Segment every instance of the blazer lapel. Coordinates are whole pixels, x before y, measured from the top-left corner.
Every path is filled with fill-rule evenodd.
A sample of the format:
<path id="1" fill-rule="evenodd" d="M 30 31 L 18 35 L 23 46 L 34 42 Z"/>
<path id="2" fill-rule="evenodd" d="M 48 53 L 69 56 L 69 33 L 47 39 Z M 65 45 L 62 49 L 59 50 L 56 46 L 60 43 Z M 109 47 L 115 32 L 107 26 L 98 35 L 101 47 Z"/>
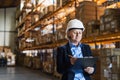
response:
<path id="1" fill-rule="evenodd" d="M 67 43 L 66 46 L 67 55 L 72 55 L 72 54 L 69 43 Z"/>

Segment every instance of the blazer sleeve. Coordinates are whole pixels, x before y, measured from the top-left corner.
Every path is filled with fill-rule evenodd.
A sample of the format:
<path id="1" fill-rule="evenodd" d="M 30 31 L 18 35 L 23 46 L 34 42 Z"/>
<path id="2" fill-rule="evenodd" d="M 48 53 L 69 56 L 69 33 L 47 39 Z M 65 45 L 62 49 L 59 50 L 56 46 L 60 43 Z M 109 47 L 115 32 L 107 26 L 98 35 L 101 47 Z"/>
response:
<path id="1" fill-rule="evenodd" d="M 57 55 L 56 60 L 57 58 L 57 64 L 56 62 L 57 66 L 57 72 L 62 74 L 64 72 L 63 69 L 64 71 L 64 66 L 63 62 L 64 58 L 63 59 L 64 54 L 63 56 L 64 50 L 63 51 L 62 47 L 58 47 L 57 50 Z"/>
<path id="2" fill-rule="evenodd" d="M 70 60 L 67 54 L 67 52 L 65 46 L 61 46 L 63 47 L 58 47 L 57 50 L 57 54 L 56 58 L 57 62 L 56 60 L 57 68 L 57 72 L 61 74 L 65 73 L 65 72 L 69 71 L 69 69 L 71 65 Z"/>
<path id="3" fill-rule="evenodd" d="M 88 44 L 88 49 L 90 53 L 90 56 L 93 56 L 90 46 Z M 90 75 L 95 74 L 96 70 L 96 64 L 92 67 L 94 67 L 94 72 Z"/>
<path id="4" fill-rule="evenodd" d="M 84 51 L 83 49 L 84 55 L 85 56 L 93 56 L 90 46 L 85 44 L 84 47 Z M 91 74 L 94 74 L 96 70 L 96 64 L 92 67 L 94 67 L 94 72 Z"/>

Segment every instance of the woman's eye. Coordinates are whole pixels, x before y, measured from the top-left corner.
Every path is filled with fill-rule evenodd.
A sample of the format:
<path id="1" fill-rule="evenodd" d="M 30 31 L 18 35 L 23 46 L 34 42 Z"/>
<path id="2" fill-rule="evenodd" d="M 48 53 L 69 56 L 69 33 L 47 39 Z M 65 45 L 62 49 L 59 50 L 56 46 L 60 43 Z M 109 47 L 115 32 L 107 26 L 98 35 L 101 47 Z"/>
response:
<path id="1" fill-rule="evenodd" d="M 75 34 L 81 34 L 81 32 L 72 32 Z"/>
<path id="2" fill-rule="evenodd" d="M 81 34 L 81 32 L 78 33 Z"/>

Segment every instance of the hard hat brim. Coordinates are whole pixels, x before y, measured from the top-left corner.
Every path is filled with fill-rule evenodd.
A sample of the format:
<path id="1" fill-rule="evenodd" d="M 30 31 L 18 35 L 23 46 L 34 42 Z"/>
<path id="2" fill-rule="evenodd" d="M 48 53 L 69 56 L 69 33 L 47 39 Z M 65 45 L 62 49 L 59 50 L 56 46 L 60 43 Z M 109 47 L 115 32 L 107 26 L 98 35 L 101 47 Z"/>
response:
<path id="1" fill-rule="evenodd" d="M 79 29 L 83 31 L 83 28 L 70 28 L 68 31 L 75 29 Z"/>

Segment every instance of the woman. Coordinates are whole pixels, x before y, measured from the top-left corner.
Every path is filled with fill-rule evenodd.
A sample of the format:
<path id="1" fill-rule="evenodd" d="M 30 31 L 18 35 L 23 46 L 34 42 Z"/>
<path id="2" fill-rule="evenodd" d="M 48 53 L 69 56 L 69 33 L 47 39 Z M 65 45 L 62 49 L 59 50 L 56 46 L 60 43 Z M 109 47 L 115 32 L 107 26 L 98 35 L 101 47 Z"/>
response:
<path id="1" fill-rule="evenodd" d="M 82 22 L 81 21 L 77 19 L 72 19 L 74 20 L 70 20 L 68 23 L 66 31 L 68 42 L 66 45 L 61 46 L 57 48 L 57 69 L 58 73 L 61 73 L 62 75 L 62 80 L 91 80 L 90 75 L 94 73 L 95 71 L 95 67 L 88 67 L 84 68 L 81 66 L 82 67 L 78 70 L 74 69 L 73 66 L 75 62 L 77 59 L 78 58 L 82 58 L 88 56 L 92 56 L 91 50 L 89 46 L 80 42 L 82 38 L 82 34 L 85 29 Z"/>

